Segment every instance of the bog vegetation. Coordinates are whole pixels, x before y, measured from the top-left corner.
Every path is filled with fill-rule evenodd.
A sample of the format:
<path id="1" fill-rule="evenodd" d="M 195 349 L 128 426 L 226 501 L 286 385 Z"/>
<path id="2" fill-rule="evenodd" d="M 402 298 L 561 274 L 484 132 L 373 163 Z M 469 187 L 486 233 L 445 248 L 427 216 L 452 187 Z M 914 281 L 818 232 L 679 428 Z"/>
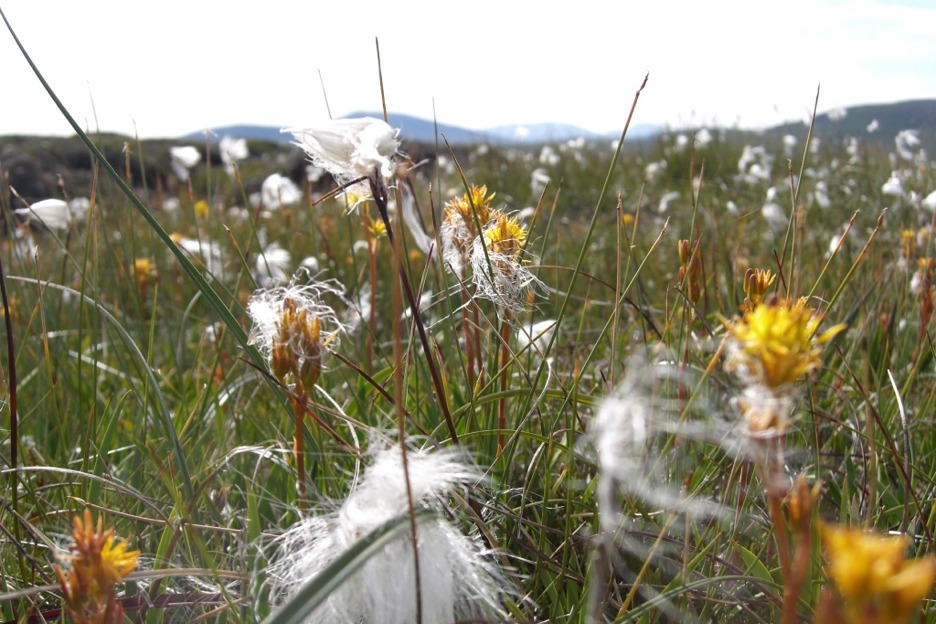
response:
<path id="1" fill-rule="evenodd" d="M 242 175 L 250 144 L 227 138 L 211 148 L 180 144 L 155 155 L 130 142 L 126 163 L 174 171 L 157 189 L 142 185 L 128 167 L 111 172 L 99 165 L 88 188 L 60 187 L 53 197 L 23 197 L 4 182 L 3 299 L 3 497 L 0 548 L 0 616 L 4 620 L 144 621 L 525 622 L 936 622 L 928 607 L 934 576 L 934 349 L 932 337 L 936 173 L 910 128 L 884 148 L 864 135 L 826 145 L 803 132 L 773 141 L 735 140 L 714 128 L 667 133 L 637 149 L 575 140 L 533 148 L 414 146 L 379 119 L 322 123 L 292 132 L 309 161 L 299 177 L 270 164 L 262 179 Z"/>

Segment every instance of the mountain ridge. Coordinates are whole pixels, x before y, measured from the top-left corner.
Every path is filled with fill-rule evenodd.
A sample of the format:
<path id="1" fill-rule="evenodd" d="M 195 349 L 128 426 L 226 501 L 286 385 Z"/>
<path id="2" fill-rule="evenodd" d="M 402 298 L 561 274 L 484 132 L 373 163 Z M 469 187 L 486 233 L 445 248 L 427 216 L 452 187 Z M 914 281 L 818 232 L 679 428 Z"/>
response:
<path id="1" fill-rule="evenodd" d="M 890 142 L 899 131 L 909 129 L 917 131 L 922 144 L 930 153 L 936 153 L 936 99 L 920 99 L 889 103 L 865 104 L 830 110 L 817 114 L 813 135 L 824 140 L 839 140 L 849 136 L 865 137 L 874 142 Z M 621 132 L 597 133 L 566 123 L 540 123 L 504 125 L 483 129 L 471 129 L 451 124 L 440 123 L 407 114 L 389 113 L 389 124 L 400 129 L 403 140 L 432 144 L 443 137 L 451 144 L 468 144 L 484 142 L 497 145 L 523 145 L 560 142 L 581 138 L 592 141 L 617 140 Z M 219 138 L 226 135 L 239 138 L 287 143 L 291 141 L 290 135 L 273 126 L 239 124 L 212 128 L 208 131 Z M 800 132 L 809 125 L 805 120 L 787 122 L 759 130 L 723 127 L 724 130 L 771 136 Z M 635 124 L 629 129 L 628 138 L 637 140 L 652 138 L 671 129 L 666 126 L 655 124 Z M 370 111 L 357 111 L 344 117 L 382 117 L 382 113 Z M 180 140 L 204 140 L 204 131 L 196 131 L 177 138 Z"/>

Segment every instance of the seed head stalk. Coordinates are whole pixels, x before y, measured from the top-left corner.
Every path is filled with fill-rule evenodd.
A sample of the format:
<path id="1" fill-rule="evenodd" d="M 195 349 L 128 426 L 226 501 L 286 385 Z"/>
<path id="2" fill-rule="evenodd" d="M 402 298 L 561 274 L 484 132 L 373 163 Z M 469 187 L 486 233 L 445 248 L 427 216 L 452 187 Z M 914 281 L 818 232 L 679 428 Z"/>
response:
<path id="1" fill-rule="evenodd" d="M 453 442 L 459 442 L 457 433 L 447 401 L 442 382 L 432 350 L 427 337 L 424 325 L 421 319 L 418 303 L 413 292 L 390 221 L 387 204 L 387 192 L 386 185 L 381 184 L 379 174 L 369 178 L 371 193 L 386 228 L 387 235 L 393 249 L 394 261 L 397 268 L 404 294 L 408 302 L 421 344 L 439 405 L 443 413 L 443 417 Z"/>
<path id="2" fill-rule="evenodd" d="M 511 334 L 511 311 L 505 308 L 501 331 L 500 387 L 501 395 L 498 404 L 498 434 L 497 455 L 499 456 L 503 453 L 504 439 L 504 431 L 506 428 L 506 407 L 508 376 L 508 367 L 510 359 L 510 348 L 509 346 Z"/>

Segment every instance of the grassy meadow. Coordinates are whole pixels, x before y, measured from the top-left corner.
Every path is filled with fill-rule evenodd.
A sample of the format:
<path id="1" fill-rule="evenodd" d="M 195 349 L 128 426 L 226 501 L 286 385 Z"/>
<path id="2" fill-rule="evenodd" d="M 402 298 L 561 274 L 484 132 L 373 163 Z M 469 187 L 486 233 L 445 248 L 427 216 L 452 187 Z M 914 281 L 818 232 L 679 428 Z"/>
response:
<path id="1" fill-rule="evenodd" d="M 86 189 L 62 185 L 48 199 L 72 200 L 65 217 L 54 221 L 0 180 L 6 236 L 0 245 L 3 274 L 2 536 L 0 540 L 0 621 L 55 621 L 65 617 L 57 563 L 66 569 L 73 518 L 89 510 L 140 556 L 133 571 L 117 575 L 115 600 L 133 621 L 300 622 L 305 610 L 346 600 L 336 581 L 359 582 L 371 558 L 396 553 L 373 583 L 389 584 L 386 602 L 358 620 L 407 621 L 390 602 L 413 603 L 411 534 L 440 525 L 449 540 L 467 539 L 491 574 L 482 588 L 492 600 L 471 622 L 936 622 L 930 599 L 936 487 L 934 348 L 930 334 L 934 309 L 933 164 L 908 135 L 878 143 L 868 134 L 833 144 L 807 138 L 807 127 L 781 140 L 709 130 L 670 132 L 640 144 L 578 141 L 526 147 L 413 145 L 402 136 L 389 177 L 338 194 L 334 178 L 318 168 L 287 171 L 276 158 L 219 157 L 219 147 L 194 144 L 195 163 L 178 152 L 173 174 L 168 151 L 131 141 L 115 179 L 100 165 Z M 284 554 L 284 532 L 308 518 L 327 517 L 326 536 L 346 517 L 333 514 L 357 487 L 383 505 L 372 464 L 403 439 L 414 471 L 433 453 L 464 463 L 464 472 L 446 463 L 440 487 L 407 483 L 403 512 L 367 535 L 371 549 L 339 550 L 313 584 L 284 595 L 274 590 Z M 422 593 L 456 591 L 463 578 L 437 586 L 440 568 L 420 556 Z M 295 323 L 258 334 L 256 310 L 269 303 Z M 457 219 L 471 234 L 460 248 L 442 234 Z M 883 537 L 843 533 L 845 525 L 873 531 Z M 447 551 L 416 541 L 441 559 Z"/>

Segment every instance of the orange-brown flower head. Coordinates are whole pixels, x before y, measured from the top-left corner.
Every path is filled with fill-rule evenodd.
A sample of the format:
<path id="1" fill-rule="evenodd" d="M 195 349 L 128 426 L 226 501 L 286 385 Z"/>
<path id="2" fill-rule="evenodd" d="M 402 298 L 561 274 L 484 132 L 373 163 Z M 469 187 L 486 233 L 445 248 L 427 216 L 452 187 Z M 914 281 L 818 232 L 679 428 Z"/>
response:
<path id="1" fill-rule="evenodd" d="M 936 559 L 932 556 L 910 560 L 905 557 L 908 541 L 905 535 L 887 536 L 850 527 L 822 523 L 822 541 L 827 562 L 826 572 L 842 599 L 843 605 L 838 610 L 840 620 L 850 623 L 871 623 L 904 624 L 908 622 L 920 603 L 931 591 L 936 580 Z"/>
<path id="2" fill-rule="evenodd" d="M 71 619 L 80 624 L 110 624 L 122 621 L 123 609 L 115 598 L 114 585 L 137 567 L 139 551 L 128 551 L 126 542 L 116 540 L 113 529 L 103 530 L 103 518 L 99 516 L 95 527 L 90 511 L 85 510 L 83 517 L 74 517 L 73 542 L 69 549 L 69 554 L 64 556 L 65 566 L 55 566 L 55 570 L 65 598 L 65 610 Z"/>
<path id="3" fill-rule="evenodd" d="M 743 308 L 744 311 L 752 310 L 761 303 L 763 297 L 776 278 L 776 275 L 768 269 L 755 268 L 748 268 L 744 274 L 743 289 L 746 296 Z"/>
<path id="4" fill-rule="evenodd" d="M 250 340 L 268 360 L 272 374 L 285 385 L 295 385 L 297 391 L 307 394 L 311 392 L 321 373 L 323 352 L 327 345 L 336 341 L 342 328 L 333 309 L 322 301 L 323 294 L 341 295 L 340 285 L 334 282 L 316 282 L 302 287 L 293 285 L 255 292 L 248 301 L 247 310 L 253 322 Z"/>
<path id="5" fill-rule="evenodd" d="M 689 300 L 696 304 L 700 301 L 703 289 L 703 269 L 700 244 L 691 245 L 689 240 L 682 239 L 678 241 L 677 251 L 680 263 L 677 279 L 680 285 L 684 285 Z"/>

